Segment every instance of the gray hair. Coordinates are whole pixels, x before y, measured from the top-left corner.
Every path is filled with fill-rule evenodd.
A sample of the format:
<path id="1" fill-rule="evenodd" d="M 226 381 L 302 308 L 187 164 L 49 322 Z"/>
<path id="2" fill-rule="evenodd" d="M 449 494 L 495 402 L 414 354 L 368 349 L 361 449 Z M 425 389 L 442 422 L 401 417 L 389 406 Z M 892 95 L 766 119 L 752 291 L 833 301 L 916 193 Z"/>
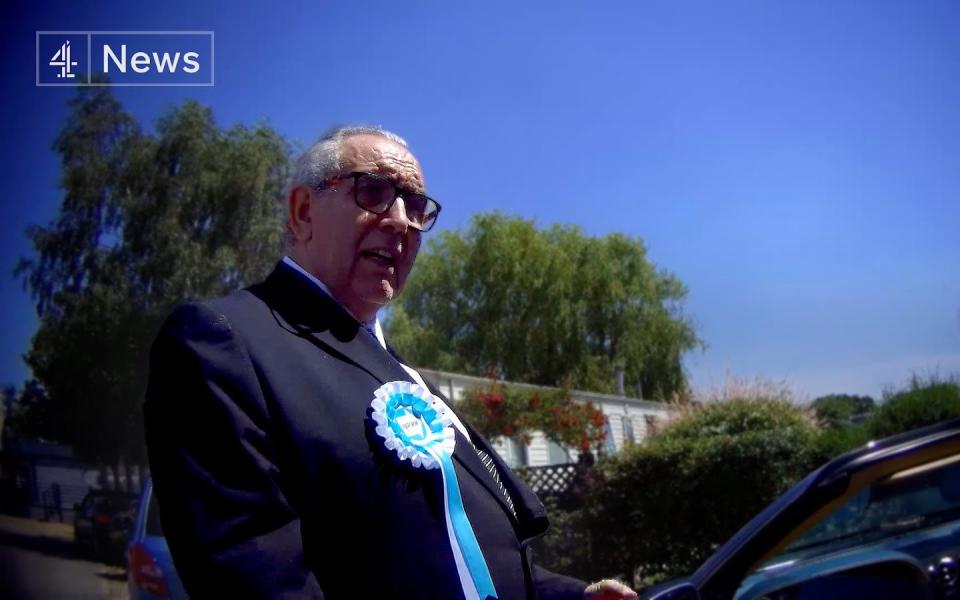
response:
<path id="1" fill-rule="evenodd" d="M 295 164 L 289 188 L 291 190 L 298 185 L 307 185 L 313 187 L 318 185 L 328 178 L 341 174 L 342 165 L 341 158 L 341 145 L 343 141 L 350 137 L 358 135 L 378 135 L 409 149 L 408 143 L 399 136 L 378 126 L 348 125 L 335 127 L 327 132 L 298 158 Z"/>
<path id="2" fill-rule="evenodd" d="M 347 138 L 358 135 L 377 135 L 387 139 L 409 150 L 407 142 L 396 134 L 378 126 L 358 125 L 345 125 L 335 127 L 327 131 L 309 148 L 299 156 L 294 165 L 292 174 L 287 190 L 287 198 L 295 187 L 305 185 L 312 188 L 318 186 L 324 181 L 342 173 L 342 144 Z M 283 210 L 285 241 L 288 252 L 293 239 L 288 227 L 288 218 L 287 211 Z"/>

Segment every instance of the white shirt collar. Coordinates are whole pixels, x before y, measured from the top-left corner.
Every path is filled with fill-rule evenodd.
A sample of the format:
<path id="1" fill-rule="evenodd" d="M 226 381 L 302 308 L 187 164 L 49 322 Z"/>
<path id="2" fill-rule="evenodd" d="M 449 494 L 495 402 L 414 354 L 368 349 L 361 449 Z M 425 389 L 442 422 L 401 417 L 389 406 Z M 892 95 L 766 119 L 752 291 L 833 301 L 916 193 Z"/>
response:
<path id="1" fill-rule="evenodd" d="M 348 309 L 339 301 L 325 284 L 298 264 L 290 256 L 284 256 L 281 261 L 297 271 L 322 290 L 327 295 L 336 301 L 342 308 L 352 315 Z M 386 348 L 386 344 L 382 329 L 377 315 L 372 322 L 357 321 L 375 337 L 383 348 Z"/>

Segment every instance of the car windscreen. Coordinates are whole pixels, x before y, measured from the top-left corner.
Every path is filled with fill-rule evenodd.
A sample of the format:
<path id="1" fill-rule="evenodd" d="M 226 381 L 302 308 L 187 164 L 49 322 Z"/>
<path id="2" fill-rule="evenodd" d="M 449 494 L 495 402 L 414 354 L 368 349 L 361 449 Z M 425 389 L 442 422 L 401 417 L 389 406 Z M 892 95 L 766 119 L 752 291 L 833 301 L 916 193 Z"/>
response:
<path id="1" fill-rule="evenodd" d="M 793 542 L 780 555 L 765 563 L 769 565 L 788 559 L 805 559 L 912 531 L 960 519 L 960 462 L 953 456 L 950 460 L 897 474 L 866 487 L 839 507 Z"/>

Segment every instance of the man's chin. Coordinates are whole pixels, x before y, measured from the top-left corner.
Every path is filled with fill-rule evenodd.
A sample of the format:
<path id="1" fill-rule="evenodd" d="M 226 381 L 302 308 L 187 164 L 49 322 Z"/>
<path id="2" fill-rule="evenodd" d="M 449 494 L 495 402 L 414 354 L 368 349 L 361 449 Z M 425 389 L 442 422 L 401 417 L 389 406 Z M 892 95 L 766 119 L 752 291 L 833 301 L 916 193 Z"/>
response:
<path id="1" fill-rule="evenodd" d="M 390 281 L 383 279 L 379 283 L 367 286 L 360 294 L 366 302 L 380 306 L 386 305 L 395 298 L 396 292 L 394 286 Z"/>

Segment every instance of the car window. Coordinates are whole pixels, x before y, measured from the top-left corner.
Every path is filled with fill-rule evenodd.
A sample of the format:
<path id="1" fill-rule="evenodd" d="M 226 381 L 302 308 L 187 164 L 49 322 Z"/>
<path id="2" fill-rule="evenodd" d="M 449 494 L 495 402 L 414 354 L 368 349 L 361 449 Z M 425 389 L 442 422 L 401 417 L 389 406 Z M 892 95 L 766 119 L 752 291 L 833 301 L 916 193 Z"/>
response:
<path id="1" fill-rule="evenodd" d="M 788 560 L 806 559 L 908 532 L 960 519 L 960 462 L 954 461 L 939 467 L 922 469 L 895 475 L 866 487 L 785 548 L 783 552 L 766 563 L 770 565 Z"/>

